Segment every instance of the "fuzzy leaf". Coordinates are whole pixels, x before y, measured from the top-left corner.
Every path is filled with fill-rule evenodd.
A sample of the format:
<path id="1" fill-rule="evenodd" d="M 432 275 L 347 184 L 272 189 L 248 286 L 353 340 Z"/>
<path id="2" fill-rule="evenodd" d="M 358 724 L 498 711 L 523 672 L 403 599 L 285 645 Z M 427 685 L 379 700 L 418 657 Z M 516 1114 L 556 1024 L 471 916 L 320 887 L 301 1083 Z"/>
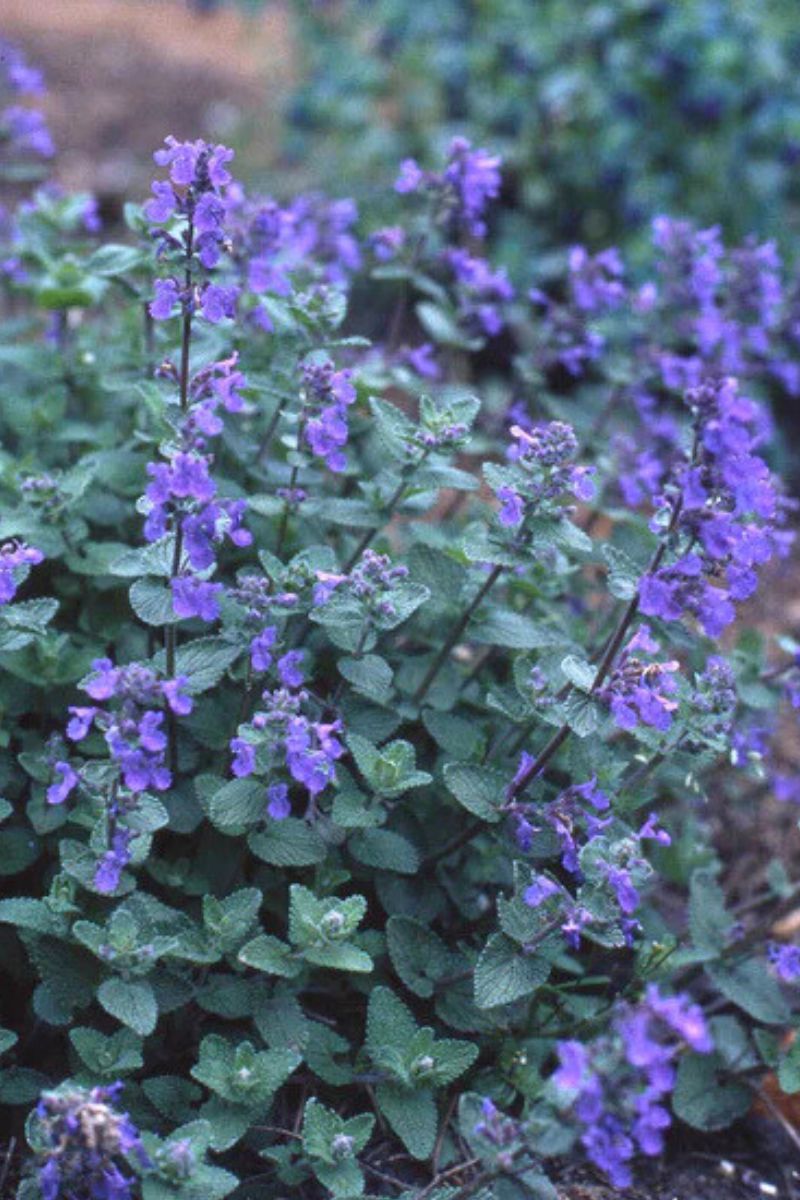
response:
<path id="1" fill-rule="evenodd" d="M 531 995 L 547 980 L 550 974 L 551 964 L 539 954 L 526 955 L 512 940 L 501 933 L 490 937 L 476 964 L 474 976 L 474 987 L 475 1001 L 479 1008 L 486 1009 L 497 1007 Z"/>
<path id="2" fill-rule="evenodd" d="M 487 822 L 494 823 L 502 819 L 500 808 L 504 802 L 508 779 L 506 775 L 491 768 L 470 764 L 455 763 L 445 766 L 444 777 L 447 788 L 467 811 Z"/>
<path id="3" fill-rule="evenodd" d="M 326 856 L 326 846 L 319 834 L 300 819 L 290 817 L 283 820 L 273 822 L 264 830 L 251 833 L 248 838 L 248 844 L 252 852 L 263 861 L 276 866 L 307 866 L 322 862 Z"/>
<path id="4" fill-rule="evenodd" d="M 158 1008 L 151 984 L 145 980 L 125 980 L 116 976 L 106 980 L 100 985 L 97 995 L 98 1000 L 105 1011 L 142 1036 L 147 1036 L 152 1033 L 156 1026 L 158 1015 Z"/>
<path id="5" fill-rule="evenodd" d="M 711 1131 L 726 1128 L 746 1113 L 752 1102 L 752 1091 L 742 1083 L 725 1081 L 723 1062 L 716 1053 L 706 1054 L 689 1053 L 681 1057 L 678 1067 L 676 1083 L 672 1098 L 672 1106 L 676 1115 L 692 1127 L 705 1131 Z"/>
<path id="6" fill-rule="evenodd" d="M 409 1089 L 393 1084 L 380 1084 L 376 1089 L 376 1099 L 381 1112 L 411 1155 L 420 1161 L 429 1158 L 435 1146 L 438 1120 L 436 1106 L 432 1093 L 427 1089 Z"/>

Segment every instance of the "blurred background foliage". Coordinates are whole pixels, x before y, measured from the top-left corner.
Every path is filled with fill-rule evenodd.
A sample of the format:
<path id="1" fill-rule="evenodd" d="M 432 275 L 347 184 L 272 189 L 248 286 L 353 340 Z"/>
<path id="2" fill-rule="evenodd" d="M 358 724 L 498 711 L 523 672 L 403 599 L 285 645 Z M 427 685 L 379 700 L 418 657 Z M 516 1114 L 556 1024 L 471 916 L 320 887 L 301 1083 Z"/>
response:
<path id="1" fill-rule="evenodd" d="M 751 232 L 776 239 L 783 250 L 792 250 L 800 218 L 800 24 L 795 0 L 474 0 L 322 0 L 292 0 L 300 58 L 298 81 L 287 103 L 285 155 L 315 183 L 360 197 L 382 193 L 402 157 L 415 156 L 425 165 L 437 160 L 452 134 L 460 133 L 504 155 L 505 185 L 501 232 L 507 255 L 580 241 L 596 249 L 614 243 L 634 253 L 649 239 L 649 220 L 662 211 L 689 216 L 699 224 L 720 224 L 727 239 L 737 240 Z M 260 0 L 232 0 L 254 12 Z"/>

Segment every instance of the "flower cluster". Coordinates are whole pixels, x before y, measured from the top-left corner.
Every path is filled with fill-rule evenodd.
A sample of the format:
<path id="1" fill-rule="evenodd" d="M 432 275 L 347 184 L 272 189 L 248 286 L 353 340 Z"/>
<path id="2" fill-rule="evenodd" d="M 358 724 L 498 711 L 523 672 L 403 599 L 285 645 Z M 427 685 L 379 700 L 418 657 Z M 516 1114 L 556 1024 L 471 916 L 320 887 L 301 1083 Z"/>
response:
<path id="1" fill-rule="evenodd" d="M 496 496 L 502 504 L 497 517 L 501 525 L 511 528 L 521 525 L 528 515 L 542 510 L 568 493 L 586 502 L 594 496 L 594 487 L 590 477 L 593 468 L 575 465 L 572 461 L 578 450 L 577 438 L 571 426 L 559 421 L 553 421 L 527 429 L 515 424 L 510 430 L 513 440 L 507 452 L 507 459 L 516 466 L 513 476 L 496 488 Z"/>
<path id="2" fill-rule="evenodd" d="M 302 195 L 284 207 L 269 197 L 248 198 L 236 185 L 227 192 L 226 219 L 230 233 L 232 253 L 243 283 L 255 301 L 248 310 L 247 320 L 262 331 L 273 332 L 274 326 L 268 303 L 268 296 L 286 297 L 296 288 L 307 285 L 317 288 L 344 286 L 361 264 L 361 250 L 353 228 L 359 215 L 352 200 L 332 200 L 320 195 Z"/>
<path id="3" fill-rule="evenodd" d="M 800 946 L 775 942 L 770 942 L 767 947 L 767 955 L 769 963 L 773 966 L 776 974 L 781 981 L 788 983 L 797 983 L 800 979 Z"/>
<path id="4" fill-rule="evenodd" d="M 763 437 L 759 407 L 740 395 L 735 380 L 728 378 L 706 382 L 686 395 L 695 420 L 696 447 L 691 463 L 676 473 L 681 487 L 679 529 L 697 549 L 685 553 L 676 561 L 645 576 L 640 589 L 640 608 L 645 614 L 675 621 L 687 612 L 694 616 L 709 637 L 717 637 L 735 617 L 734 602 L 749 598 L 757 586 L 756 570 L 776 553 L 786 553 L 792 535 L 778 528 L 786 509 L 772 475 L 763 459 L 755 451 Z"/>
<path id="5" fill-rule="evenodd" d="M 610 804 L 608 796 L 597 784 L 595 776 L 584 784 L 570 786 L 544 806 L 516 803 L 513 807 L 516 841 L 524 853 L 530 852 L 535 835 L 547 825 L 555 833 L 560 846 L 562 866 L 572 874 L 579 870 L 579 839 L 582 830 L 586 840 L 591 840 L 610 822 L 598 817 L 584 805 L 588 803 L 597 812 L 606 812 Z M 524 773 L 535 762 L 527 752 L 522 752 L 518 773 Z"/>
<path id="6" fill-rule="evenodd" d="M 473 256 L 467 250 L 457 248 L 443 250 L 442 258 L 453 279 L 455 296 L 461 322 L 467 333 L 493 337 L 500 333 L 505 323 L 502 307 L 514 298 L 514 290 L 505 270 L 492 268 L 486 259 Z"/>
<path id="7" fill-rule="evenodd" d="M 445 166 L 441 172 L 423 171 L 415 160 L 407 159 L 401 165 L 395 188 L 400 193 L 427 191 L 434 196 L 437 209 L 437 218 L 442 224 L 464 232 L 474 237 L 482 237 L 486 234 L 485 212 L 488 202 L 499 195 L 501 181 L 500 172 L 500 158 L 482 149 L 473 149 L 468 140 L 458 137 L 452 140 Z"/>
<path id="8" fill-rule="evenodd" d="M 656 985 L 649 985 L 642 1002 L 619 1006 L 611 1034 L 587 1045 L 573 1040 L 558 1043 L 559 1066 L 551 1078 L 559 1107 L 570 1115 L 581 1130 L 581 1141 L 590 1159 L 607 1174 L 616 1187 L 628 1187 L 631 1182 L 629 1163 L 637 1149 L 647 1155 L 658 1155 L 664 1147 L 664 1132 L 671 1123 L 671 1116 L 664 1103 L 675 1083 L 675 1060 L 683 1044 L 700 1053 L 709 1053 L 714 1047 L 701 1010 L 683 995 L 662 996 Z"/>
<path id="9" fill-rule="evenodd" d="M 652 637 L 650 626 L 643 624 L 628 642 L 606 682 L 598 692 L 598 698 L 608 704 L 617 726 L 626 730 L 632 730 L 640 723 L 664 733 L 670 728 L 678 703 L 672 698 L 678 689 L 677 673 L 680 665 L 677 661 L 657 662 L 641 658 L 639 654 L 656 655 L 660 649 L 660 643 Z"/>
<path id="10" fill-rule="evenodd" d="M 187 680 L 184 676 L 160 681 L 154 670 L 137 663 L 117 668 L 108 657 L 92 662 L 92 673 L 81 686 L 91 699 L 101 703 L 88 706 L 71 706 L 66 736 L 73 742 L 84 741 L 93 727 L 102 733 L 113 760 L 117 763 L 122 784 L 134 796 L 151 788 L 162 791 L 170 787 L 171 775 L 165 763 L 167 737 L 163 727 L 165 715 L 162 703 L 175 715 L 189 715 L 194 704 L 186 691 Z M 62 803 L 78 781 L 78 776 L 67 763 L 56 763 L 56 769 L 63 778 L 48 789 L 48 801 L 54 804 Z M 117 701 L 113 709 L 106 706 L 105 701 Z"/>
<path id="11" fill-rule="evenodd" d="M 12 541 L 0 546 L 0 605 L 4 605 L 13 600 L 20 584 L 26 576 L 30 566 L 35 565 L 43 561 L 44 556 L 41 551 L 18 541 Z"/>
<path id="12" fill-rule="evenodd" d="M 254 714 L 249 724 L 240 728 L 239 735 L 230 742 L 233 753 L 232 771 L 236 777 L 247 777 L 256 771 L 258 750 L 271 765 L 276 753 L 280 755 L 291 778 L 307 790 L 312 800 L 335 780 L 335 762 L 344 754 L 344 748 L 337 736 L 341 729 L 341 721 L 325 722 L 311 720 L 303 710 L 309 699 L 309 694 L 302 686 L 304 679 L 297 652 L 290 652 L 278 661 L 278 674 L 283 686 L 261 693 L 266 706 Z M 268 793 L 269 815 L 276 816 L 273 807 L 277 804 L 281 816 L 288 815 L 288 796 L 286 784 L 273 784 Z"/>
<path id="13" fill-rule="evenodd" d="M 326 604 L 334 592 L 338 594 L 345 592 L 353 597 L 363 605 L 365 612 L 379 618 L 395 618 L 396 609 L 392 599 L 392 593 L 399 583 L 408 577 L 408 568 L 402 565 L 393 565 L 389 557 L 367 549 L 348 575 L 322 571 L 317 571 L 317 583 L 313 591 L 313 605 L 320 606 Z"/>
<path id="14" fill-rule="evenodd" d="M 302 390 L 304 421 L 304 438 L 315 456 L 322 459 L 331 471 L 340 472 L 346 468 L 347 460 L 344 451 L 348 438 L 347 409 L 355 402 L 356 394 L 349 370 L 336 371 L 330 359 L 321 362 L 307 361 L 302 368 Z"/>
<path id="15" fill-rule="evenodd" d="M 55 146 L 44 117 L 39 111 L 26 105 L 14 103 L 0 109 L 0 142 L 7 141 L 13 151 L 20 153 L 30 153 L 42 158 L 51 158 L 55 152 Z M 45 92 L 44 81 L 41 71 L 29 65 L 21 51 L 15 46 L 0 40 L 0 93 L 4 91 L 15 97 L 41 98 Z"/>
<path id="16" fill-rule="evenodd" d="M 132 1200 L 136 1180 L 123 1172 L 122 1165 L 133 1156 L 141 1169 L 151 1169 L 153 1164 L 144 1148 L 138 1131 L 128 1115 L 117 1111 L 115 1105 L 124 1084 L 116 1083 L 109 1086 L 88 1089 L 69 1085 L 60 1090 L 43 1092 L 34 1112 L 33 1129 L 38 1162 L 38 1183 L 42 1200 L 57 1200 L 69 1196 L 90 1196 L 95 1200 Z"/>
<path id="17" fill-rule="evenodd" d="M 150 315 L 157 320 L 169 319 L 178 304 L 185 315 L 198 311 L 212 324 L 234 315 L 238 289 L 206 281 L 197 286 L 194 281 L 197 263 L 208 271 L 216 266 L 226 245 L 224 225 L 226 212 L 225 192 L 232 179 L 227 165 L 233 157 L 233 151 L 221 145 L 211 145 L 201 141 L 181 143 L 169 136 L 165 148 L 156 152 L 154 158 L 158 164 L 169 168 L 169 181 L 157 180 L 152 183 L 153 198 L 144 206 L 145 215 L 154 225 L 152 235 L 159 245 L 160 254 L 171 259 L 176 258 L 183 271 L 181 279 L 175 274 L 155 280 L 155 297 L 150 305 Z M 177 232 L 172 228 L 178 221 Z"/>
<path id="18" fill-rule="evenodd" d="M 651 840 L 663 845 L 670 845 L 670 837 L 652 812 L 637 832 L 626 832 L 624 836 L 613 836 L 614 816 L 599 818 L 584 808 L 580 801 L 589 800 L 600 812 L 610 809 L 608 799 L 592 779 L 586 784 L 572 787 L 542 809 L 540 817 L 531 806 L 514 805 L 516 839 L 523 853 L 533 852 L 537 857 L 550 852 L 544 843 L 535 844 L 536 835 L 548 828 L 556 835 L 563 870 L 570 874 L 578 889 L 575 897 L 564 885 L 541 873 L 534 874 L 522 894 L 523 902 L 533 910 L 542 909 L 545 917 L 560 929 L 567 943 L 574 949 L 579 948 L 583 931 L 587 928 L 598 938 L 619 929 L 627 946 L 632 946 L 640 926 L 634 915 L 641 902 L 640 889 L 652 875 L 652 869 L 643 852 L 642 841 Z M 608 898 L 609 903 L 597 904 L 599 894 Z"/>

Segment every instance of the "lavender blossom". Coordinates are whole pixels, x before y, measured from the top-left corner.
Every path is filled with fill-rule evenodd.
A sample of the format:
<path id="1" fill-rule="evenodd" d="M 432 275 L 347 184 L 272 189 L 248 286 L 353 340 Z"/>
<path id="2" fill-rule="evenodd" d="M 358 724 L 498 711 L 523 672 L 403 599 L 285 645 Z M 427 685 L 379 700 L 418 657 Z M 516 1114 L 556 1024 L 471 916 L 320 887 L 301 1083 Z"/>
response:
<path id="1" fill-rule="evenodd" d="M 145 1150 L 139 1132 L 127 1114 L 118 1112 L 115 1105 L 123 1084 L 117 1083 L 106 1087 L 84 1088 L 66 1084 L 57 1091 L 43 1092 L 32 1117 L 37 1147 L 38 1180 L 43 1200 L 55 1200 L 68 1196 L 90 1196 L 102 1200 L 133 1200 L 137 1180 L 120 1169 L 132 1158 L 146 1171 L 154 1166 Z"/>
<path id="2" fill-rule="evenodd" d="M 4 544 L 0 549 L 0 606 L 8 603 L 14 599 L 20 582 L 27 576 L 29 566 L 43 562 L 44 556 L 42 552 L 19 541 L 13 541 Z"/>

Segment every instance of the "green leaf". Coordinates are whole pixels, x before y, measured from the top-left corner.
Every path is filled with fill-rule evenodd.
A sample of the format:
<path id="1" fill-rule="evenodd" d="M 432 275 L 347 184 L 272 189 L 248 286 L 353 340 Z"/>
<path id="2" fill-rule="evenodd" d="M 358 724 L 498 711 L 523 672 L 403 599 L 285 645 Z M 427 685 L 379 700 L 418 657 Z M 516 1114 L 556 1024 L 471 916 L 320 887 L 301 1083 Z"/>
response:
<path id="1" fill-rule="evenodd" d="M 415 874 L 419 867 L 419 855 L 412 843 L 396 832 L 384 829 L 368 829 L 355 833 L 348 841 L 348 848 L 353 857 L 360 863 L 378 870 L 388 870 L 407 875 Z"/>
<path id="2" fill-rule="evenodd" d="M 706 964 L 706 971 L 711 980 L 724 996 L 753 1017 L 766 1024 L 788 1024 L 791 1018 L 791 1011 L 776 982 L 767 972 L 763 963 L 754 958 L 731 965 L 722 962 Z"/>
<path id="3" fill-rule="evenodd" d="M 370 995 L 367 1018 L 366 1049 L 374 1061 L 379 1059 L 386 1046 L 393 1048 L 403 1054 L 417 1034 L 418 1028 L 410 1011 L 402 1001 L 386 987 L 376 987 Z"/>
<path id="4" fill-rule="evenodd" d="M 199 694 L 216 686 L 220 681 L 229 667 L 241 653 L 241 648 L 213 637 L 197 638 L 178 647 L 176 658 L 176 675 L 184 674 L 189 678 L 185 689 L 192 694 Z"/>
<path id="5" fill-rule="evenodd" d="M 170 534 L 156 542 L 146 546 L 126 551 L 109 564 L 108 571 L 112 575 L 135 578 L 150 575 L 168 578 L 172 575 L 174 554 L 174 535 Z"/>
<path id="6" fill-rule="evenodd" d="M 134 1031 L 142 1036 L 147 1036 L 153 1032 L 156 1026 L 158 1015 L 158 1009 L 153 989 L 150 983 L 144 980 L 125 980 L 116 976 L 104 981 L 98 989 L 97 998 L 104 1010 Z"/>
<path id="7" fill-rule="evenodd" d="M 546 626 L 510 609 L 495 606 L 488 609 L 469 624 L 469 636 L 475 643 L 492 645 L 517 650 L 525 650 L 538 649 L 552 644 L 553 634 Z M 562 634 L 561 642 L 567 640 Z"/>
<path id="8" fill-rule="evenodd" d="M 503 816 L 501 808 L 504 803 L 508 779 L 503 773 L 488 767 L 459 763 L 446 765 L 444 772 L 445 784 L 451 793 L 467 811 L 487 822 L 497 823 Z"/>
<path id="9" fill-rule="evenodd" d="M 106 243 L 93 252 L 86 264 L 90 273 L 103 277 L 121 275 L 148 263 L 148 258 L 139 248 L 122 244 Z"/>
<path id="10" fill-rule="evenodd" d="M 311 1157 L 334 1166 L 340 1160 L 332 1144 L 336 1136 L 344 1134 L 351 1140 L 347 1156 L 353 1156 L 359 1153 L 365 1148 L 374 1127 L 375 1119 L 371 1114 L 361 1114 L 346 1120 L 314 1098 L 306 1103 L 302 1132 L 304 1152 Z"/>
<path id="11" fill-rule="evenodd" d="M 552 965 L 539 954 L 525 954 L 506 934 L 498 933 L 490 937 L 476 964 L 474 975 L 474 992 L 476 1005 L 482 1009 L 494 1008 L 532 995 L 548 979 Z"/>
<path id="12" fill-rule="evenodd" d="M 253 854 L 267 863 L 277 866 L 307 866 L 323 862 L 327 852 L 325 843 L 317 832 L 299 819 L 290 817 L 280 821 L 272 822 L 266 830 L 251 833 L 248 838 L 248 844 Z"/>
<path id="13" fill-rule="evenodd" d="M 238 960 L 246 965 L 270 975 L 294 978 L 302 969 L 302 962 L 294 956 L 291 947 L 272 935 L 260 934 L 243 946 L 238 955 Z"/>
<path id="14" fill-rule="evenodd" d="M 560 662 L 561 670 L 565 677 L 579 690 L 586 693 L 590 692 L 596 675 L 596 668 L 586 661 L 574 655 L 568 655 Z"/>
<path id="15" fill-rule="evenodd" d="M 393 673 L 391 667 L 383 658 L 371 654 L 359 659 L 346 657 L 340 659 L 337 665 L 340 673 L 359 693 L 379 703 L 386 703 L 391 697 Z"/>
<path id="16" fill-rule="evenodd" d="M 426 1089 L 409 1089 L 393 1084 L 383 1083 L 376 1087 L 376 1099 L 381 1112 L 411 1155 L 420 1161 L 429 1158 L 435 1146 L 438 1120 L 435 1102 L 432 1093 Z"/>
<path id="17" fill-rule="evenodd" d="M 796 1036 L 787 1052 L 780 1057 L 778 1068 L 778 1081 L 783 1092 L 790 1094 L 800 1092 L 800 1040 Z"/>
<path id="18" fill-rule="evenodd" d="M 434 341 L 442 345 L 471 350 L 480 346 L 480 341 L 469 337 L 462 331 L 457 322 L 455 315 L 448 312 L 441 306 L 428 301 L 421 301 L 415 307 L 417 316 L 424 329 Z"/>
<path id="19" fill-rule="evenodd" d="M 236 778 L 228 781 L 206 801 L 204 806 L 212 823 L 223 832 L 238 832 L 264 818 L 266 811 L 266 789 L 263 783 L 253 778 Z"/>
<path id="20" fill-rule="evenodd" d="M 627 554 L 613 545 L 606 543 L 601 548 L 601 553 L 608 566 L 608 589 L 614 597 L 626 601 L 630 600 L 637 593 L 640 579 L 643 572 Z"/>
<path id="21" fill-rule="evenodd" d="M 0 1028 L 0 1056 L 18 1042 L 18 1035 L 14 1032 L 4 1028 Z"/>
<path id="22" fill-rule="evenodd" d="M 176 623 L 179 619 L 173 609 L 172 593 L 170 587 L 151 578 L 144 578 L 134 581 L 129 590 L 129 599 L 134 612 L 147 625 L 157 627 Z"/>
<path id="23" fill-rule="evenodd" d="M 109 1036 L 87 1027 L 78 1027 L 70 1031 L 70 1039 L 75 1049 L 90 1073 L 101 1078 L 111 1078 L 138 1070 L 143 1066 L 141 1038 L 128 1028 L 124 1028 Z"/>
<path id="24" fill-rule="evenodd" d="M 387 401 L 370 396 L 369 402 L 375 422 L 377 432 L 383 444 L 393 458 L 405 461 L 407 457 L 407 445 L 412 441 L 415 430 L 415 426 L 409 420 L 397 407 Z"/>
<path id="25" fill-rule="evenodd" d="M 452 953 L 438 935 L 416 920 L 403 916 L 392 916 L 387 925 L 387 944 L 392 964 L 398 976 L 409 990 L 420 997 L 429 998 L 433 995 L 437 981 L 455 970 L 455 965 L 460 961 L 457 955 Z"/>
<path id="26" fill-rule="evenodd" d="M 672 1097 L 672 1106 L 676 1115 L 692 1127 L 705 1131 L 711 1131 L 726 1128 L 748 1111 L 752 1102 L 752 1091 L 742 1083 L 725 1081 L 724 1064 L 717 1053 L 705 1054 L 689 1053 L 681 1057 L 678 1067 L 676 1084 Z"/>
<path id="27" fill-rule="evenodd" d="M 200 1045 L 198 1062 L 191 1070 L 192 1076 L 223 1099 L 233 1104 L 260 1108 L 268 1103 L 274 1094 L 301 1062 L 300 1054 L 288 1049 L 256 1051 L 249 1041 L 242 1042 L 235 1046 L 220 1035 L 212 1034 L 205 1037 Z"/>
<path id="28" fill-rule="evenodd" d="M 303 516 L 313 516 L 330 524 L 341 525 L 356 529 L 367 529 L 380 527 L 381 522 L 380 517 L 361 500 L 327 496 L 322 499 L 306 501 L 303 506 Z M 248 509 L 252 501 L 248 498 Z"/>
<path id="29" fill-rule="evenodd" d="M 693 873 L 690 886 L 689 919 L 689 927 L 694 947 L 701 952 L 705 958 L 716 958 L 727 944 L 733 923 L 732 917 L 726 911 L 723 893 L 710 869 L 700 869 Z"/>
<path id="30" fill-rule="evenodd" d="M 256 919 L 263 900 L 263 893 L 258 888 L 243 888 L 221 899 L 209 895 L 203 896 L 203 921 L 206 929 L 214 941 L 224 950 L 231 950 L 245 937 Z"/>
<path id="31" fill-rule="evenodd" d="M 66 932 L 67 924 L 64 915 L 54 913 L 43 900 L 28 898 L 12 898 L 0 900 L 0 923 L 6 923 L 45 934 L 62 935 Z"/>

